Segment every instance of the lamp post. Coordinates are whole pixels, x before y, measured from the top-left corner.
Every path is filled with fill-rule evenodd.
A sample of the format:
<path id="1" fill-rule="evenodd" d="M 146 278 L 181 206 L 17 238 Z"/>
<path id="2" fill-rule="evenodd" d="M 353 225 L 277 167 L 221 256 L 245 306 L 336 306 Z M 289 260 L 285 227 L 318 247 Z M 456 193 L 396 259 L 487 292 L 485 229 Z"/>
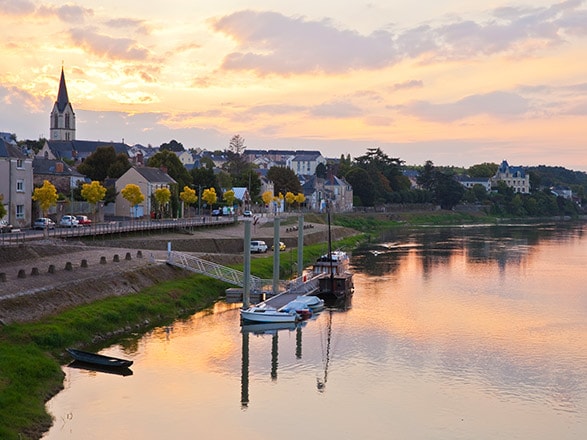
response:
<path id="1" fill-rule="evenodd" d="M 198 216 L 201 216 L 201 185 L 198 185 Z"/>

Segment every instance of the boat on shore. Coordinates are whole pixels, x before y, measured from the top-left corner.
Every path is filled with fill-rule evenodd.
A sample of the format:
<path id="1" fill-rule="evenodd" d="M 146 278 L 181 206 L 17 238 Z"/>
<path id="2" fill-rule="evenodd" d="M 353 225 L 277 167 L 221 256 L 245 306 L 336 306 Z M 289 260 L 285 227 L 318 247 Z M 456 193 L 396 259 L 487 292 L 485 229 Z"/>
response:
<path id="1" fill-rule="evenodd" d="M 109 356 L 102 355 L 71 348 L 67 348 L 66 351 L 76 360 L 88 364 L 92 364 L 110 368 L 126 368 L 130 367 L 133 363 L 133 361 Z"/>
<path id="2" fill-rule="evenodd" d="M 252 306 L 246 309 L 241 309 L 240 313 L 242 320 L 250 322 L 267 323 L 294 323 L 300 321 L 300 316 L 294 311 L 281 311 L 269 306 L 263 304 L 260 306 Z"/>

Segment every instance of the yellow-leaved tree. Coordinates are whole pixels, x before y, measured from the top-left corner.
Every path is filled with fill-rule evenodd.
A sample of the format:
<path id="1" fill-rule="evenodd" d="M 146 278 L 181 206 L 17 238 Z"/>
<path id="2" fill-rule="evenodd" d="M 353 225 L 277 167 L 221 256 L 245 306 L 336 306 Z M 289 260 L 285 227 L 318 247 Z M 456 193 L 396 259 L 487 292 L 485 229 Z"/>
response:
<path id="1" fill-rule="evenodd" d="M 93 181 L 90 183 L 83 183 L 81 191 L 81 196 L 89 203 L 93 206 L 93 213 L 96 214 L 96 206 L 99 201 L 103 200 L 105 196 L 107 191 L 105 187 L 98 181 Z"/>
<path id="2" fill-rule="evenodd" d="M 285 195 L 285 200 L 291 211 L 291 206 L 295 201 L 295 197 L 296 197 L 292 192 L 288 191 Z"/>
<path id="3" fill-rule="evenodd" d="M 58 198 L 56 187 L 52 183 L 45 179 L 41 187 L 35 188 L 33 194 L 32 199 L 37 202 L 38 202 L 42 212 L 42 216 L 46 217 L 48 209 L 52 206 L 56 205 Z"/>
<path id="4" fill-rule="evenodd" d="M 204 200 L 210 206 L 210 210 L 212 210 L 212 206 L 217 200 L 217 195 L 214 187 L 212 187 L 204 190 L 202 194 L 202 200 Z"/>
<path id="5" fill-rule="evenodd" d="M 144 201 L 144 196 L 141 191 L 139 186 L 135 184 L 127 184 L 121 191 L 122 197 L 129 202 L 130 206 L 135 209 L 135 214 L 132 218 L 136 217 L 136 209 L 138 205 Z"/>
<path id="6" fill-rule="evenodd" d="M 295 202 L 298 204 L 298 208 L 301 208 L 301 204 L 305 202 L 306 198 L 304 194 L 302 193 L 298 193 L 295 197 Z"/>
<path id="7" fill-rule="evenodd" d="M 234 190 L 228 190 L 223 193 L 223 199 L 227 205 L 228 206 L 233 206 L 235 199 L 235 194 Z"/>
<path id="8" fill-rule="evenodd" d="M 265 191 L 261 196 L 265 206 L 268 210 L 270 204 L 273 199 L 273 195 L 272 191 Z"/>
<path id="9" fill-rule="evenodd" d="M 194 203 L 198 200 L 198 197 L 195 190 L 187 186 L 184 186 L 183 190 L 180 194 L 180 198 L 188 207 L 187 211 L 189 215 L 189 205 L 193 204 Z"/>
<path id="10" fill-rule="evenodd" d="M 158 208 L 160 212 L 160 218 L 164 218 L 164 209 L 170 201 L 171 197 L 171 191 L 166 187 L 162 187 L 155 190 L 154 195 L 155 201 L 157 202 Z"/>

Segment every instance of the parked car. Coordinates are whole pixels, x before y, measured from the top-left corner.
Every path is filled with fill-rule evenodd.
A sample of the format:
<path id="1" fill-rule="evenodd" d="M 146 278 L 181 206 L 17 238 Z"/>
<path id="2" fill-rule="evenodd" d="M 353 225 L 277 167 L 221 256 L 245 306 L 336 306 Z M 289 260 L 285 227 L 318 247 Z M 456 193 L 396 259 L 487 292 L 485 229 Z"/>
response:
<path id="1" fill-rule="evenodd" d="M 267 252 L 268 247 L 264 241 L 251 241 L 250 250 L 251 253 L 263 253 Z"/>
<path id="2" fill-rule="evenodd" d="M 10 224 L 9 224 L 7 220 L 3 219 L 1 220 L 0 221 L 0 232 L 3 233 L 8 232 L 6 233 L 12 232 L 13 226 Z"/>
<path id="3" fill-rule="evenodd" d="M 243 216 L 247 217 L 251 217 L 252 216 L 252 212 L 250 210 L 247 210 L 243 211 Z"/>
<path id="4" fill-rule="evenodd" d="M 76 218 L 77 219 L 80 226 L 91 226 L 92 221 L 87 216 L 83 215 L 77 215 Z"/>
<path id="5" fill-rule="evenodd" d="M 49 218 L 38 218 L 34 221 L 33 225 L 33 229 L 54 229 L 55 227 L 55 222 Z"/>
<path id="6" fill-rule="evenodd" d="M 279 245 L 279 251 L 285 251 L 286 249 L 286 245 L 282 242 L 280 240 Z M 275 249 L 275 245 L 272 246 L 272 251 L 276 250 Z"/>
<path id="7" fill-rule="evenodd" d="M 212 210 L 212 216 L 218 217 L 223 215 L 222 212 L 223 211 L 219 209 L 216 209 Z"/>
<path id="8" fill-rule="evenodd" d="M 75 216 L 69 215 L 64 215 L 61 219 L 59 223 L 60 226 L 65 227 L 77 227 L 79 226 L 79 222 Z"/>

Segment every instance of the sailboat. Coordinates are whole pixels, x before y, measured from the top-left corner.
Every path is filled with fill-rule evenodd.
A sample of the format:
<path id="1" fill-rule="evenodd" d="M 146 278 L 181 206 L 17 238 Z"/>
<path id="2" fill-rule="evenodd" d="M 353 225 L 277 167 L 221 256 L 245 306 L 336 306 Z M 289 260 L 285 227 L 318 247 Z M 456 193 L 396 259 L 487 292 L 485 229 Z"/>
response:
<path id="1" fill-rule="evenodd" d="M 324 298 L 332 297 L 337 298 L 345 298 L 352 295 L 354 287 L 353 282 L 353 274 L 349 270 L 349 258 L 346 252 L 340 250 L 332 251 L 331 229 L 330 210 L 327 211 L 328 226 L 328 253 L 323 255 L 317 259 L 313 266 L 312 272 L 314 277 L 318 279 L 318 287 L 317 296 Z"/>

